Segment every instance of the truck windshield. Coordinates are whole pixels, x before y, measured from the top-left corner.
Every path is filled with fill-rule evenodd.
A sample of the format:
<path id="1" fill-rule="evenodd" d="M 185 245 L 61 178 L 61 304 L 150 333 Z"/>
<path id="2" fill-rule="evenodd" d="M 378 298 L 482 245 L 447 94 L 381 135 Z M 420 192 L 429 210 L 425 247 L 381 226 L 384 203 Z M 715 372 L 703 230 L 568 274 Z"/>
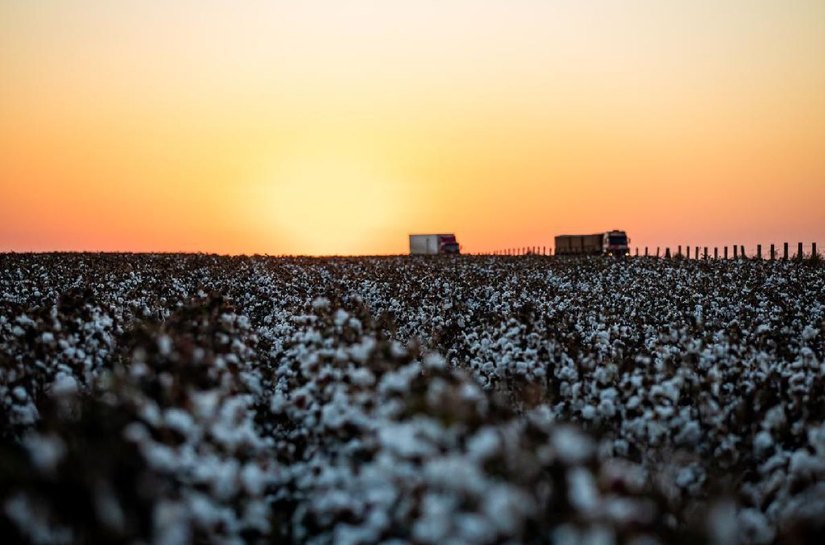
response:
<path id="1" fill-rule="evenodd" d="M 622 246 L 627 245 L 627 239 L 626 235 L 609 235 L 609 245 L 618 245 Z"/>

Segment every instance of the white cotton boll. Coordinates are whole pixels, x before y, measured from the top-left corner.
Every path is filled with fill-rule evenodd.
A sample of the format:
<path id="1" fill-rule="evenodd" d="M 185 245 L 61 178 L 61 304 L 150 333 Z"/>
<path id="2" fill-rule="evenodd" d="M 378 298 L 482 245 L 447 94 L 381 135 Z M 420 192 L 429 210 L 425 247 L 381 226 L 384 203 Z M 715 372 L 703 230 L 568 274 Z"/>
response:
<path id="1" fill-rule="evenodd" d="M 469 440 L 467 446 L 468 455 L 472 458 L 479 461 L 484 460 L 496 454 L 501 446 L 499 435 L 494 427 L 483 427 L 476 432 Z"/>
<path id="2" fill-rule="evenodd" d="M 495 539 L 495 530 L 485 517 L 472 513 L 461 513 L 455 520 L 457 539 L 459 543 L 478 544 L 489 543 Z"/>
<path id="3" fill-rule="evenodd" d="M 21 386 L 17 386 L 12 390 L 12 394 L 17 401 L 22 402 L 27 400 L 28 395 L 25 389 Z"/>
<path id="4" fill-rule="evenodd" d="M 161 472 L 173 472 L 177 470 L 180 458 L 175 450 L 166 445 L 149 441 L 147 440 L 140 445 L 141 451 L 149 466 Z"/>
<path id="5" fill-rule="evenodd" d="M 380 428 L 378 432 L 379 439 L 383 447 L 403 457 L 422 456 L 427 456 L 432 454 L 435 450 L 433 446 L 426 440 L 419 436 L 419 428 L 413 423 L 402 423 L 391 425 L 386 425 Z"/>
<path id="6" fill-rule="evenodd" d="M 819 333 L 818 329 L 809 325 L 807 325 L 803 330 L 801 335 L 803 340 L 808 341 L 812 340 L 817 337 Z"/>
<path id="7" fill-rule="evenodd" d="M 763 428 L 768 430 L 781 429 L 786 423 L 786 418 L 783 406 L 781 405 L 777 405 L 769 410 L 766 414 L 763 420 L 762 425 Z"/>
<path id="8" fill-rule="evenodd" d="M 477 466 L 460 455 L 450 455 L 443 457 L 437 458 L 426 463 L 423 470 L 424 478 L 433 486 L 459 492 L 467 492 L 477 495 L 484 493 L 486 486 L 484 477 Z"/>
<path id="9" fill-rule="evenodd" d="M 551 439 L 552 445 L 563 462 L 570 465 L 583 463 L 591 457 L 595 451 L 595 445 L 589 437 L 569 426 L 559 426 L 554 432 Z"/>
<path id="10" fill-rule="evenodd" d="M 213 417 L 217 410 L 219 403 L 221 394 L 216 390 L 209 390 L 211 391 L 198 392 L 190 394 L 190 398 L 192 402 L 194 410 L 194 414 L 199 418 L 203 420 L 207 420 Z"/>
<path id="11" fill-rule="evenodd" d="M 251 501 L 244 507 L 242 522 L 244 527 L 257 530 L 263 534 L 265 534 L 271 531 L 270 516 L 270 508 L 266 501 Z"/>
<path id="12" fill-rule="evenodd" d="M 593 476 L 588 469 L 581 467 L 575 467 L 567 472 L 568 493 L 571 504 L 580 511 L 587 512 L 594 510 L 598 503 L 598 493 Z"/>
<path id="13" fill-rule="evenodd" d="M 598 411 L 600 415 L 606 418 L 612 418 L 616 413 L 616 407 L 611 399 L 602 399 L 599 405 Z"/>
<path id="14" fill-rule="evenodd" d="M 370 386 L 375 383 L 375 377 L 372 372 L 368 369 L 364 368 L 357 368 L 350 371 L 350 378 L 353 384 L 358 386 L 365 387 Z"/>
<path id="15" fill-rule="evenodd" d="M 390 350 L 392 357 L 397 358 L 401 358 L 407 355 L 407 350 L 400 342 L 393 340 L 390 346 Z"/>
<path id="16" fill-rule="evenodd" d="M 596 416 L 596 410 L 592 405 L 587 405 L 582 408 L 581 413 L 582 418 L 586 420 L 593 420 Z"/>
<path id="17" fill-rule="evenodd" d="M 700 425 L 695 421 L 689 421 L 684 425 L 675 438 L 675 443 L 682 445 L 695 445 L 699 443 L 702 434 Z"/>
<path id="18" fill-rule="evenodd" d="M 255 462 L 248 462 L 243 467 L 240 474 L 241 481 L 245 490 L 250 494 L 254 496 L 260 496 L 265 487 L 265 474 Z"/>
<path id="19" fill-rule="evenodd" d="M 79 389 L 78 383 L 72 375 L 65 373 L 59 373 L 57 376 L 50 389 L 50 393 L 55 396 L 67 396 L 75 394 Z"/>
<path id="20" fill-rule="evenodd" d="M 797 449 L 791 456 L 789 468 L 789 472 L 793 475 L 799 478 L 810 479 L 821 478 L 825 473 L 825 459 L 812 455 L 806 449 Z"/>
<path id="21" fill-rule="evenodd" d="M 348 313 L 342 309 L 338 309 L 335 313 L 334 317 L 334 321 L 335 325 L 340 327 L 346 322 L 349 317 Z"/>
<path id="22" fill-rule="evenodd" d="M 507 484 L 497 484 L 490 487 L 485 493 L 483 500 L 482 510 L 487 519 L 501 536 L 514 536 L 522 529 L 525 519 L 534 512 L 535 505 L 529 496 L 514 486 Z"/>
<path id="23" fill-rule="evenodd" d="M 444 357 L 437 353 L 432 352 L 427 354 L 424 358 L 422 363 L 425 368 L 432 369 L 445 369 L 447 364 L 447 363 Z"/>
<path id="24" fill-rule="evenodd" d="M 825 460 L 825 424 L 821 425 L 816 427 L 810 427 L 807 432 L 808 443 L 814 448 L 817 455 Z"/>
<path id="25" fill-rule="evenodd" d="M 171 353 L 173 344 L 171 338 L 167 335 L 160 335 L 157 339 L 157 343 L 158 349 L 161 355 L 167 356 Z"/>
<path id="26" fill-rule="evenodd" d="M 421 516 L 413 523 L 412 534 L 413 538 L 422 543 L 437 545 L 445 542 L 450 535 L 451 521 L 457 508 L 455 500 L 443 494 L 427 493 L 421 503 Z"/>
<path id="27" fill-rule="evenodd" d="M 374 338 L 368 336 L 363 338 L 360 344 L 356 344 L 350 347 L 350 354 L 353 360 L 360 363 L 364 363 L 368 360 L 376 345 L 376 342 Z"/>
<path id="28" fill-rule="evenodd" d="M 313 309 L 317 310 L 321 310 L 329 308 L 331 302 L 326 298 L 322 297 L 318 297 L 312 301 L 311 305 Z"/>
<path id="29" fill-rule="evenodd" d="M 764 514 L 755 509 L 750 508 L 741 510 L 738 515 L 738 524 L 741 535 L 746 543 L 752 543 L 756 545 L 767 545 L 773 542 L 775 537 L 776 531 L 773 525 L 767 519 Z"/>
<path id="30" fill-rule="evenodd" d="M 774 446 L 774 441 L 770 432 L 763 430 L 756 434 L 753 441 L 754 454 L 760 457 L 764 456 Z"/>
<path id="31" fill-rule="evenodd" d="M 193 433 L 194 429 L 194 422 L 191 416 L 184 410 L 176 408 L 169 408 L 164 413 L 164 421 L 166 426 L 171 429 L 174 430 L 187 437 Z"/>
<path id="32" fill-rule="evenodd" d="M 239 483 L 240 465 L 238 461 L 234 458 L 215 463 L 212 468 L 211 475 L 211 489 L 215 497 L 222 500 L 226 500 L 237 494 Z"/>
<path id="33" fill-rule="evenodd" d="M 35 467 L 42 472 L 52 473 L 56 470 L 59 463 L 66 454 L 66 448 L 65 444 L 61 438 L 52 434 L 44 435 L 32 433 L 26 436 L 23 442 Z"/>

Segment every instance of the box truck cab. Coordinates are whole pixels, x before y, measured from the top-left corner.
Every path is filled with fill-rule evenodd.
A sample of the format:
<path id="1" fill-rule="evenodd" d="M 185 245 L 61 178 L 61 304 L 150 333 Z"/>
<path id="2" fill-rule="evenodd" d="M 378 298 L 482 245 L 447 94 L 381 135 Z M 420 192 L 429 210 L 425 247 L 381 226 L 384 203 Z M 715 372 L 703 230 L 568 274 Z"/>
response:
<path id="1" fill-rule="evenodd" d="M 417 234 L 413 235 L 409 235 L 409 241 L 410 255 L 456 255 L 460 254 L 460 247 L 454 234 Z"/>
<path id="2" fill-rule="evenodd" d="M 607 255 L 611 255 L 619 257 L 629 255 L 629 239 L 624 231 L 615 230 L 604 233 L 603 238 L 603 253 Z"/>

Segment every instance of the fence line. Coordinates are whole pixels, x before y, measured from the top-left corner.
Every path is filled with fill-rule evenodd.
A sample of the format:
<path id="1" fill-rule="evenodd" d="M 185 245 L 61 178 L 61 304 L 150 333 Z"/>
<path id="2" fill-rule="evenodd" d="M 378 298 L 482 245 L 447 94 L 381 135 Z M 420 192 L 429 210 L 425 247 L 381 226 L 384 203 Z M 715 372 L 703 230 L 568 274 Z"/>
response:
<path id="1" fill-rule="evenodd" d="M 721 259 L 726 260 L 732 259 L 781 260 L 785 261 L 822 258 L 817 242 L 808 243 L 798 242 L 793 252 L 788 242 L 782 242 L 781 253 L 775 243 L 771 243 L 767 252 L 763 252 L 763 245 L 748 246 L 735 244 L 722 246 L 721 251 L 719 246 L 710 247 L 706 246 L 676 245 L 673 252 L 669 246 L 656 248 L 654 255 L 648 246 L 629 248 L 629 255 L 636 257 L 697 260 Z M 551 256 L 555 255 L 553 247 L 547 246 L 526 246 L 478 253 L 474 255 L 503 256 Z"/>

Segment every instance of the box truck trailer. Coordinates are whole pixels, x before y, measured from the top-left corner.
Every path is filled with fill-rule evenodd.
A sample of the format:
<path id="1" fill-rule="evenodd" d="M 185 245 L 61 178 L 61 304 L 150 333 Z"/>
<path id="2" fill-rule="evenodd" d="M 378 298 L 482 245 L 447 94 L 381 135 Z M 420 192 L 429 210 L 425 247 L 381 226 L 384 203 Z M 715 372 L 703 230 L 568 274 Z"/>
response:
<path id="1" fill-rule="evenodd" d="M 409 241 L 410 255 L 438 255 L 451 254 L 456 255 L 460 253 L 459 245 L 454 234 L 417 234 L 413 235 L 409 235 Z"/>
<path id="2" fill-rule="evenodd" d="M 614 230 L 590 235 L 560 235 L 555 237 L 555 255 L 602 255 L 625 256 L 629 254 L 629 239 L 624 231 Z"/>

